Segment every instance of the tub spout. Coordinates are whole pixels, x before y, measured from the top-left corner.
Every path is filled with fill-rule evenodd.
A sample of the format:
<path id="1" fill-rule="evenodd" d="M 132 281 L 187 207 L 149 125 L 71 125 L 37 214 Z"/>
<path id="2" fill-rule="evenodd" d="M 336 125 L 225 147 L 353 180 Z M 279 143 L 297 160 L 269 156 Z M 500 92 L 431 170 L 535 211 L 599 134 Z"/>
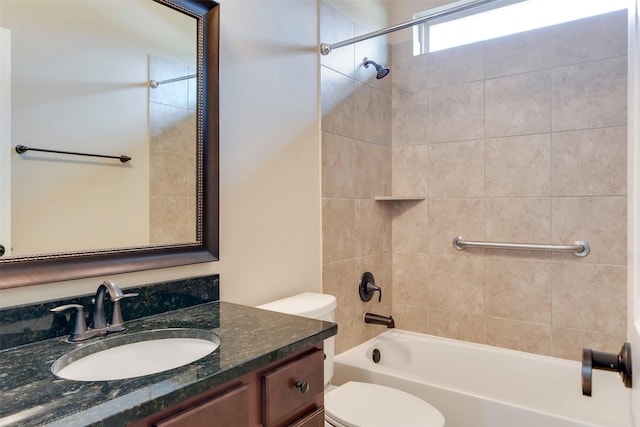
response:
<path id="1" fill-rule="evenodd" d="M 388 328 L 395 328 L 395 324 L 394 319 L 390 316 L 382 316 L 377 314 L 365 312 L 363 318 L 364 322 L 366 323 L 384 325 Z"/>

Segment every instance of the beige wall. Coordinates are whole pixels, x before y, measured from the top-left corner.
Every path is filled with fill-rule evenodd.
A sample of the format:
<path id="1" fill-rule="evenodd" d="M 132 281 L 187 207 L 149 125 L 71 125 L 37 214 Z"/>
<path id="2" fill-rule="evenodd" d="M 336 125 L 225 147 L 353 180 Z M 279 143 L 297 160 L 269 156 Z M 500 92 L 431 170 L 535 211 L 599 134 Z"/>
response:
<path id="1" fill-rule="evenodd" d="M 413 58 L 410 41 L 392 46 L 392 194 L 428 198 L 420 202 L 373 202 L 371 197 L 385 191 L 385 183 L 369 180 L 373 185 L 350 196 L 348 189 L 360 170 L 389 170 L 385 165 L 350 163 L 358 138 L 344 134 L 362 118 L 350 113 L 362 105 L 359 84 L 349 86 L 349 52 L 323 62 L 323 193 L 324 291 L 339 295 L 338 322 L 346 326 L 338 337 L 339 352 L 382 330 L 360 321 L 363 309 L 356 292 L 362 236 L 387 234 L 391 223 L 392 261 L 385 246 L 376 265 L 381 286 L 392 291 L 392 312 L 400 328 L 576 360 L 585 346 L 616 351 L 626 332 L 626 18 L 623 12 Z M 455 252 L 451 242 L 458 234 L 474 240 L 568 243 L 581 239 L 591 243 L 592 253 L 583 259 L 571 255 L 470 250 Z M 336 28 L 345 17 L 326 12 L 321 28 Z M 373 304 L 370 310 L 389 315 L 389 291 L 383 305 Z M 371 222 L 361 212 L 377 213 L 378 223 Z"/>
<path id="2" fill-rule="evenodd" d="M 317 5 L 313 2 L 228 0 L 222 5 L 220 86 L 221 126 L 221 194 L 220 207 L 221 241 L 220 262 L 122 275 L 110 277 L 125 287 L 158 281 L 204 274 L 221 273 L 221 299 L 246 304 L 255 304 L 299 292 L 320 290 L 320 182 Z M 87 279 L 0 291 L 0 305 L 6 306 L 93 291 L 104 277 Z"/>

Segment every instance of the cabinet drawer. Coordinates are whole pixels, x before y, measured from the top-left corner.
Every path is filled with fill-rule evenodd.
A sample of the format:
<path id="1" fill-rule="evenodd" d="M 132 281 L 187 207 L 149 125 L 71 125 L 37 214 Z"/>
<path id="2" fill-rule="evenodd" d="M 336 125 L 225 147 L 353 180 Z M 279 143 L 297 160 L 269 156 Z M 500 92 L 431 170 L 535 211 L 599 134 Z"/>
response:
<path id="1" fill-rule="evenodd" d="M 177 414 L 168 417 L 156 422 L 153 427 L 197 427 L 201 426 L 214 427 L 247 426 L 249 423 L 249 394 L 247 384 L 243 384 L 230 390 L 189 408 Z"/>
<path id="2" fill-rule="evenodd" d="M 290 425 L 289 427 L 324 427 L 324 409 L 325 408 L 321 407 Z"/>
<path id="3" fill-rule="evenodd" d="M 264 398 L 262 404 L 263 425 L 270 426 L 299 412 L 303 413 L 314 407 L 316 403 L 316 397 L 323 392 L 324 384 L 323 366 L 324 356 L 323 352 L 318 350 L 266 373 L 262 377 L 262 388 Z"/>

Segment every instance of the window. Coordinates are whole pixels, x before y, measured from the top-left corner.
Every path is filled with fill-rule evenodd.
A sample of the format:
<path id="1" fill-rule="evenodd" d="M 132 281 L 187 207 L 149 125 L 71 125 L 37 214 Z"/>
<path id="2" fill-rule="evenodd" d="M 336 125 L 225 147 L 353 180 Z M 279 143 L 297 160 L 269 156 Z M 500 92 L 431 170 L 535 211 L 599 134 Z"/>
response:
<path id="1" fill-rule="evenodd" d="M 431 52 L 535 29 L 606 13 L 627 8 L 628 0 L 532 0 L 506 1 L 490 4 L 489 9 L 483 8 L 434 20 L 421 26 L 414 34 L 414 54 Z M 427 15 L 444 8 L 437 8 L 414 15 L 415 19 Z M 459 2 L 454 4 L 463 4 L 467 2 Z"/>

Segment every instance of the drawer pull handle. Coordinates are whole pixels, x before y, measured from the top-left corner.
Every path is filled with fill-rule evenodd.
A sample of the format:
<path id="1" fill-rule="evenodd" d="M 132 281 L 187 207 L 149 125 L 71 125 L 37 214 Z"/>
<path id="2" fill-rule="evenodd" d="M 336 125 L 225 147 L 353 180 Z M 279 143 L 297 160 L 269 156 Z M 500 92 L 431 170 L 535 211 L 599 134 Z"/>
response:
<path id="1" fill-rule="evenodd" d="M 301 391 L 301 393 L 305 393 L 308 392 L 310 387 L 308 382 L 306 381 L 301 381 L 303 382 L 297 381 L 295 383 L 295 387 Z"/>

